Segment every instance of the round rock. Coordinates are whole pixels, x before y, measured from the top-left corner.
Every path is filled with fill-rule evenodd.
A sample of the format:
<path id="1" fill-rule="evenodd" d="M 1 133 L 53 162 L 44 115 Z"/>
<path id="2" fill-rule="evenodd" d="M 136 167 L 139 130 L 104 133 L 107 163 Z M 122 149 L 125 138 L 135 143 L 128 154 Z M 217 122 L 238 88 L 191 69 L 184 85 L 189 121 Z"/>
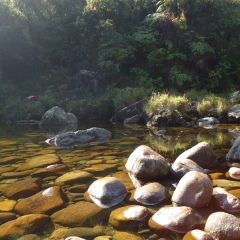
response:
<path id="1" fill-rule="evenodd" d="M 158 204 L 166 198 L 167 194 L 167 192 L 164 186 L 157 182 L 151 182 L 153 183 L 148 183 L 145 185 L 141 187 L 136 189 L 134 196 L 135 200 L 142 204 L 147 205 L 154 205 Z"/>
<path id="2" fill-rule="evenodd" d="M 149 222 L 149 226 L 150 228 L 155 230 L 160 233 L 165 234 L 170 232 L 179 233 L 185 233 L 195 228 L 196 228 L 197 225 L 199 221 L 192 208 L 184 206 L 182 207 L 166 207 L 162 208 L 155 213 L 150 219 Z"/>
<path id="3" fill-rule="evenodd" d="M 205 142 L 200 142 L 200 143 L 187 150 L 181 154 L 177 157 L 176 161 L 178 161 L 181 159 L 190 159 L 195 162 L 200 166 L 205 169 L 214 169 L 217 165 L 217 160 L 215 152 L 209 144 Z"/>
<path id="4" fill-rule="evenodd" d="M 149 147 L 144 145 L 141 145 L 132 152 L 129 157 L 128 160 L 125 165 L 127 170 L 137 177 L 142 178 L 150 178 L 154 179 L 157 178 L 161 178 L 167 175 L 170 167 L 165 158 L 153 150 Z"/>
<path id="5" fill-rule="evenodd" d="M 240 200 L 236 197 L 233 195 L 229 193 L 223 188 L 219 187 L 215 187 L 213 190 L 213 196 L 212 198 L 215 206 L 216 206 L 221 210 L 231 213 L 240 213 Z"/>
<path id="6" fill-rule="evenodd" d="M 205 173 L 205 170 L 201 167 L 195 162 L 190 159 L 179 159 L 174 162 L 170 168 L 170 173 L 172 177 L 176 178 L 180 178 L 184 176 L 187 172 L 192 171 L 198 171 L 204 173 Z"/>
<path id="7" fill-rule="evenodd" d="M 149 219 L 150 218 L 150 214 L 147 208 L 143 206 L 133 205 L 129 206 L 127 206 L 116 209 L 112 211 L 109 218 L 109 222 L 114 228 L 121 229 L 138 229 L 142 227 L 146 227 Z"/>
<path id="8" fill-rule="evenodd" d="M 200 207 L 207 205 L 210 201 L 212 196 L 213 186 L 211 179 L 205 174 L 200 172 L 195 171 L 191 171 L 187 173 L 186 173 L 180 180 L 174 192 L 172 197 L 172 201 L 173 205 L 181 206 Z"/>
<path id="9" fill-rule="evenodd" d="M 232 177 L 232 178 L 240 180 L 240 168 L 238 167 L 230 167 L 229 172 L 230 177 Z"/>
<path id="10" fill-rule="evenodd" d="M 207 232 L 213 236 L 214 236 L 214 239 L 223 240 L 239 240 L 240 238 L 240 219 L 231 214 L 223 212 L 215 212 L 210 215 L 207 220 L 205 226 L 204 231 Z"/>
<path id="11" fill-rule="evenodd" d="M 121 202 L 125 198 L 127 194 L 127 190 L 124 184 L 118 179 L 114 177 L 104 177 L 104 178 L 97 180 L 91 184 L 88 190 L 89 195 L 91 199 L 92 199 L 94 203 L 103 208 L 108 208 L 112 206 L 116 205 Z"/>
<path id="12" fill-rule="evenodd" d="M 214 240 L 212 236 L 210 234 L 198 229 L 193 229 L 195 230 L 190 231 L 184 235 L 183 239 L 181 240 Z"/>
<path id="13" fill-rule="evenodd" d="M 234 142 L 234 143 L 230 149 L 226 156 L 226 161 L 229 163 L 240 163 L 240 135 Z"/>

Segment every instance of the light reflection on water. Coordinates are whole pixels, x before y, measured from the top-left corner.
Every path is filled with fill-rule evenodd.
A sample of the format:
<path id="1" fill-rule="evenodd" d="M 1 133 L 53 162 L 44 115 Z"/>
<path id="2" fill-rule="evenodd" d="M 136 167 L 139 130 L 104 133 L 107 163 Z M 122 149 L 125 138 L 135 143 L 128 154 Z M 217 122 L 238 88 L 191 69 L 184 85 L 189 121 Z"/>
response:
<path id="1" fill-rule="evenodd" d="M 3 162 L 0 160 L 1 168 L 9 167 L 14 169 L 28 158 L 37 155 L 49 153 L 55 153 L 60 156 L 64 163 L 72 170 L 93 169 L 93 164 L 96 168 L 100 164 L 108 164 L 109 168 L 102 172 L 94 169 L 93 173 L 97 177 L 103 177 L 114 174 L 124 168 L 125 163 L 128 157 L 134 149 L 140 145 L 148 145 L 163 156 L 167 158 L 169 162 L 173 162 L 179 154 L 200 142 L 204 141 L 209 143 L 215 151 L 217 156 L 218 160 L 224 164 L 226 155 L 237 137 L 240 136 L 240 127 L 237 125 L 221 125 L 214 129 L 194 128 L 180 128 L 176 127 L 160 128 L 154 128 L 150 129 L 145 126 L 116 124 L 96 122 L 91 122 L 87 123 L 79 123 L 77 130 L 86 129 L 92 127 L 101 127 L 111 131 L 112 135 L 111 139 L 105 143 L 97 146 L 85 146 L 64 150 L 49 146 L 45 141 L 49 137 L 49 133 L 45 133 L 36 125 L 32 126 L 28 125 L 10 125 L 2 124 L 0 128 L 0 159 L 5 159 L 8 157 L 15 156 L 16 161 L 11 161 Z M 16 177 L 12 177 L 5 174 L 6 178 L 1 175 L 0 186 L 5 181 Z M 167 134 L 163 137 L 155 134 L 160 129 L 165 129 Z M 22 179 L 30 175 L 18 177 Z"/>

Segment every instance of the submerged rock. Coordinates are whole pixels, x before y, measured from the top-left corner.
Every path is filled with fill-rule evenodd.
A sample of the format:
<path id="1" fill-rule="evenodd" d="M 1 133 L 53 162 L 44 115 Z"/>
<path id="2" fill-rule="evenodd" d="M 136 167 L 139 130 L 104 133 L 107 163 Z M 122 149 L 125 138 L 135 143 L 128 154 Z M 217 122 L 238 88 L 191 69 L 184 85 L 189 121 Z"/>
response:
<path id="1" fill-rule="evenodd" d="M 38 230 L 50 219 L 48 215 L 40 214 L 28 214 L 30 215 L 21 216 L 16 219 L 5 223 L 0 226 L 0 238 L 1 240 L 12 239 L 17 239 L 22 236 L 28 234 L 33 233 Z"/>
<path id="2" fill-rule="evenodd" d="M 106 129 L 93 127 L 93 128 L 88 129 L 84 130 L 79 130 L 75 132 L 69 132 L 60 134 L 46 140 L 46 144 L 47 143 L 52 146 L 56 146 L 62 148 L 68 148 L 79 145 L 97 144 L 102 143 L 110 139 L 111 138 L 111 134 L 112 133 L 107 130 Z"/>
<path id="3" fill-rule="evenodd" d="M 44 214 L 50 213 L 59 209 L 65 205 L 64 199 L 63 199 L 62 195 L 62 191 L 60 187 L 56 186 L 55 186 L 44 190 L 30 197 L 23 199 L 16 204 L 15 209 L 14 209 L 17 213 L 22 214 L 41 213 Z"/>
<path id="4" fill-rule="evenodd" d="M 8 198 L 17 200 L 21 198 L 25 198 L 35 194 L 41 190 L 41 187 L 43 184 L 44 183 L 42 179 L 38 178 L 26 178 L 26 179 L 15 182 L 6 187 L 2 189 L 1 193 Z"/>
<path id="5" fill-rule="evenodd" d="M 58 163 L 60 163 L 60 158 L 55 154 L 45 154 L 43 155 L 35 156 L 30 158 L 25 161 L 25 163 L 20 164 L 18 168 L 17 167 L 17 171 L 23 171 L 40 167 L 46 167 L 46 166 Z"/>
<path id="6" fill-rule="evenodd" d="M 91 227 L 96 226 L 96 224 L 103 222 L 107 220 L 108 220 L 109 216 L 111 210 L 101 208 L 95 204 L 90 202 L 81 201 L 74 204 L 72 204 L 65 208 L 54 213 L 51 217 L 53 222 L 60 225 L 73 228 L 74 227 Z"/>
<path id="7" fill-rule="evenodd" d="M 97 180 L 91 184 L 88 190 L 89 195 L 90 197 L 93 201 L 95 203 L 99 206 L 103 208 L 108 208 L 118 204 L 125 198 L 127 194 L 127 190 L 124 184 L 118 179 L 114 177 L 104 177 L 104 178 Z"/>

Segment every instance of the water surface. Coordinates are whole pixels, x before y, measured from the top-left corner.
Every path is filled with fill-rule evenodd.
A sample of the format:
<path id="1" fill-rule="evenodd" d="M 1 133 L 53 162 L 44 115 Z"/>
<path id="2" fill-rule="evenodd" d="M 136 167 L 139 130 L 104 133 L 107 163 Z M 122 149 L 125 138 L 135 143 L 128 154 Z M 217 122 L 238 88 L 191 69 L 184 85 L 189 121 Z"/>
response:
<path id="1" fill-rule="evenodd" d="M 80 122 L 76 130 L 86 129 L 92 127 L 102 127 L 112 132 L 112 138 L 105 143 L 95 146 L 79 146 L 69 149 L 61 149 L 50 146 L 44 141 L 49 137 L 49 133 L 44 132 L 36 125 L 12 125 L 0 124 L 0 171 L 6 173 L 0 176 L 0 190 L 5 183 L 29 177 L 29 175 L 23 175 L 16 177 L 13 170 L 7 173 L 3 169 L 14 169 L 20 164 L 30 157 L 37 156 L 42 154 L 53 153 L 57 154 L 62 160 L 64 164 L 68 166 L 70 170 L 86 170 L 91 172 L 98 178 L 112 175 L 125 170 L 124 166 L 129 156 L 137 146 L 145 144 L 149 146 L 166 158 L 169 162 L 173 162 L 179 154 L 200 142 L 204 141 L 209 143 L 214 150 L 220 163 L 220 171 L 226 172 L 228 169 L 225 159 L 228 152 L 235 140 L 240 134 L 240 126 L 236 125 L 220 125 L 213 129 L 195 128 L 182 128 L 174 127 L 170 128 L 147 128 L 146 126 L 136 125 L 113 124 L 105 122 L 92 122 L 82 123 Z M 69 204 L 80 200 L 84 200 L 83 193 L 69 201 Z M 163 136 L 158 136 L 157 131 L 161 129 L 165 129 L 167 133 Z M 5 162 L 1 160 L 13 156 L 17 160 Z M 53 179 L 49 179 L 49 184 L 53 184 Z M 101 171 L 103 164 L 108 166 Z M 1 196 L 1 200 L 4 200 L 4 196 Z M 48 236 L 52 233 L 49 231 Z"/>

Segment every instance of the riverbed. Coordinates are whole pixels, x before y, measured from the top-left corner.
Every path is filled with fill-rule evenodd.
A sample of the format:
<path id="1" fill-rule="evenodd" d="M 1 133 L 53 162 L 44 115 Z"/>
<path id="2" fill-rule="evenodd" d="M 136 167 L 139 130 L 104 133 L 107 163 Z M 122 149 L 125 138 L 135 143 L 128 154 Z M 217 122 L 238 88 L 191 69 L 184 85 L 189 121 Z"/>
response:
<path id="1" fill-rule="evenodd" d="M 210 144 L 216 154 L 219 164 L 219 168 L 215 171 L 225 174 L 229 167 L 226 163 L 226 155 L 237 137 L 240 136 L 240 125 L 220 125 L 214 128 L 209 129 L 201 128 L 180 128 L 176 127 L 160 128 L 148 128 L 142 125 L 136 125 L 113 124 L 106 122 L 80 122 L 76 130 L 81 130 L 93 127 L 99 127 L 104 128 L 112 133 L 112 138 L 104 143 L 97 145 L 78 146 L 68 149 L 61 149 L 49 145 L 44 141 L 52 134 L 45 132 L 36 125 L 13 125 L 1 124 L 0 131 L 0 191 L 11 183 L 31 177 L 39 168 L 28 169 L 28 171 L 20 171 L 19 166 L 23 164 L 30 158 L 48 154 L 53 154 L 58 156 L 61 160 L 61 164 L 66 166 L 69 171 L 82 170 L 90 173 L 94 175 L 94 179 L 97 179 L 108 176 L 119 176 L 128 178 L 126 173 L 125 164 L 130 154 L 140 145 L 146 145 L 162 155 L 170 163 L 174 162 L 177 156 L 186 150 L 199 143 L 204 141 Z M 83 182 L 75 183 L 65 186 L 60 186 L 66 194 L 65 207 L 80 201 L 86 201 L 85 193 L 91 182 Z M 38 230 L 36 233 L 42 239 L 50 239 L 52 234 L 59 226 L 54 225 L 50 228 L 45 228 L 43 232 Z M 50 186 L 56 186 L 55 180 L 57 176 L 43 177 L 44 185 L 43 183 L 41 190 L 43 190 Z M 144 229 L 144 237 L 141 239 L 150 239 L 154 234 L 148 229 Z M 87 186 L 78 192 L 67 190 L 72 189 L 80 184 Z M 160 136 L 157 132 L 162 129 L 166 130 L 166 134 Z M 1 194 L 0 198 L 0 202 L 10 200 Z M 100 223 L 110 228 L 109 223 Z M 129 182 L 129 179 L 120 179 L 124 182 Z M 14 208 L 6 210 L 15 213 Z M 141 236 L 141 232 L 137 231 L 134 233 Z M 19 213 L 16 213 L 16 217 L 20 217 Z M 87 239 L 95 239 L 91 237 Z M 0 209 L 1 212 L 5 211 Z"/>

